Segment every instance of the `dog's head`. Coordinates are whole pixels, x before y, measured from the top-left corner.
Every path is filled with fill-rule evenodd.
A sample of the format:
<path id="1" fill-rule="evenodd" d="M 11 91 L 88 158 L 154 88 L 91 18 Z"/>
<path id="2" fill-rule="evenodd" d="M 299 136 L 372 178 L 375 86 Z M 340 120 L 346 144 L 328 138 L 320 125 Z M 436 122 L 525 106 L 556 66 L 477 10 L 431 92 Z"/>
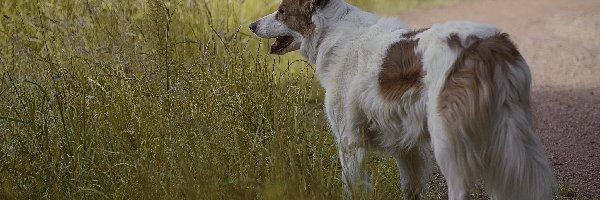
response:
<path id="1" fill-rule="evenodd" d="M 280 5 L 277 11 L 258 20 L 250 25 L 250 29 L 259 37 L 264 38 L 276 38 L 276 42 L 271 45 L 270 52 L 272 54 L 282 55 L 292 51 L 298 50 L 303 42 L 315 32 L 315 25 L 312 18 L 315 13 L 329 2 L 329 0 L 282 0 Z"/>

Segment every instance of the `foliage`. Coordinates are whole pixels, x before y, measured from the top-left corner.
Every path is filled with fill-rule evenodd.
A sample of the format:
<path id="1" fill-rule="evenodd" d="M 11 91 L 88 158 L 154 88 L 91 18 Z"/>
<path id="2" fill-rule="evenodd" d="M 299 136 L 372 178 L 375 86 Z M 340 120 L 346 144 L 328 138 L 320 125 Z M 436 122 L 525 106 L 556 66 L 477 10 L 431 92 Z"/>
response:
<path id="1" fill-rule="evenodd" d="M 0 199 L 299 199 L 342 199 L 342 194 L 336 150 L 322 113 L 322 92 L 314 80 L 314 69 L 296 56 L 274 57 L 265 55 L 268 41 L 256 39 L 244 28 L 253 20 L 275 9 L 277 1 L 257 0 L 181 0 L 173 1 L 147 0 L 51 0 L 25 1 L 9 0 L 0 2 L 0 144 Z M 399 195 L 395 165 L 389 159 L 376 157 L 369 162 L 373 178 L 374 198 L 383 199 Z"/>

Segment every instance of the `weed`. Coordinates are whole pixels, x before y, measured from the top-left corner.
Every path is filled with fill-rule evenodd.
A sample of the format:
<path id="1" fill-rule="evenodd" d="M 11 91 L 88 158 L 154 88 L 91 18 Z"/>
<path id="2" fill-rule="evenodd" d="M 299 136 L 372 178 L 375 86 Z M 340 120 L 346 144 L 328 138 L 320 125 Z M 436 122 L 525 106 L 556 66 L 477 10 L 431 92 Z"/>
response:
<path id="1" fill-rule="evenodd" d="M 558 187 L 558 192 L 559 196 L 569 198 L 574 198 L 577 196 L 575 190 L 569 185 L 564 183 L 560 183 Z"/>
<path id="2" fill-rule="evenodd" d="M 115 0 L 40 0 L 36 1 L 1 1 L 0 23 L 0 199 L 298 199 L 342 199 L 339 167 L 335 146 L 322 113 L 322 92 L 314 79 L 314 69 L 295 55 L 274 58 L 265 54 L 268 41 L 256 39 L 244 28 L 254 19 L 275 9 L 277 1 L 250 0 L 232 1 L 188 0 L 184 1 L 140 0 L 119 1 Z M 375 190 L 374 197 L 383 199 L 398 195 L 398 176 L 392 161 L 385 157 L 371 162 Z"/>

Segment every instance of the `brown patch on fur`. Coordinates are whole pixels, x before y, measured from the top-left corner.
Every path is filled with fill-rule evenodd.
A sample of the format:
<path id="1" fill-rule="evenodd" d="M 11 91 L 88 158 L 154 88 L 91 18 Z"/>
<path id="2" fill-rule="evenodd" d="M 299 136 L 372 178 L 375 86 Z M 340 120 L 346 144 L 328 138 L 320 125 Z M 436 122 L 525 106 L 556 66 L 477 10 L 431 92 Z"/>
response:
<path id="1" fill-rule="evenodd" d="M 406 38 L 413 38 L 418 34 L 423 32 L 429 29 L 430 28 L 424 28 L 420 29 L 411 31 L 408 32 L 403 34 L 402 36 Z"/>
<path id="2" fill-rule="evenodd" d="M 509 67 L 522 67 L 514 63 L 523 60 L 516 47 L 509 38 L 508 34 L 503 33 L 499 33 L 489 38 L 483 39 L 476 39 L 472 38 L 473 42 L 470 46 L 466 47 L 451 68 L 448 76 L 440 94 L 438 104 L 438 110 L 447 125 L 453 124 L 457 121 L 472 124 L 477 124 L 480 126 L 485 127 L 493 108 L 495 99 L 497 99 L 495 91 L 496 85 L 494 80 L 498 73 L 508 73 Z M 448 39 L 448 45 L 456 47 L 461 46 L 459 35 L 452 34 Z M 474 133 L 478 130 L 472 130 Z"/>
<path id="3" fill-rule="evenodd" d="M 469 35 L 465 40 L 465 44 L 467 45 L 463 45 L 462 39 L 460 37 L 457 33 L 451 33 L 446 40 L 447 43 L 451 48 L 456 49 L 463 49 L 471 46 L 476 42 L 480 41 L 481 39 L 478 37 L 474 35 Z"/>
<path id="4" fill-rule="evenodd" d="M 387 101 L 397 101 L 408 91 L 412 89 L 416 92 L 421 92 L 423 85 L 422 80 L 423 76 L 421 57 L 415 53 L 415 49 L 418 43 L 418 40 L 403 40 L 392 45 L 388 50 L 380 71 L 379 76 L 380 95 Z"/>
<path id="5" fill-rule="evenodd" d="M 454 33 L 453 33 L 449 35 L 446 41 L 448 45 L 449 46 L 454 49 L 459 49 L 463 48 L 461 39 L 458 34 Z"/>
<path id="6" fill-rule="evenodd" d="M 283 23 L 291 29 L 300 33 L 305 37 L 311 34 L 314 30 L 315 26 L 312 22 L 312 16 L 316 9 L 323 6 L 327 4 L 329 0 L 283 0 L 280 6 L 276 15 L 276 19 Z"/>

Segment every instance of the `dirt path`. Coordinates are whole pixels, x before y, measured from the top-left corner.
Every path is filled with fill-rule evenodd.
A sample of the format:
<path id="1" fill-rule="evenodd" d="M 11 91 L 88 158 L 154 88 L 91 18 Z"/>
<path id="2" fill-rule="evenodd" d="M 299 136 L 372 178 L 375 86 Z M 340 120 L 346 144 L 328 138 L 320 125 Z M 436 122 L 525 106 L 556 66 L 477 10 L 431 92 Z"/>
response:
<path id="1" fill-rule="evenodd" d="M 596 0 L 473 0 L 447 8 L 441 8 L 402 14 L 402 19 L 414 28 L 429 27 L 433 24 L 450 20 L 468 20 L 494 24 L 512 36 L 530 65 L 533 78 L 533 90 L 532 94 L 536 132 L 539 136 L 559 182 L 568 184 L 575 188 L 576 194 L 585 198 L 600 197 L 600 1 Z"/>

